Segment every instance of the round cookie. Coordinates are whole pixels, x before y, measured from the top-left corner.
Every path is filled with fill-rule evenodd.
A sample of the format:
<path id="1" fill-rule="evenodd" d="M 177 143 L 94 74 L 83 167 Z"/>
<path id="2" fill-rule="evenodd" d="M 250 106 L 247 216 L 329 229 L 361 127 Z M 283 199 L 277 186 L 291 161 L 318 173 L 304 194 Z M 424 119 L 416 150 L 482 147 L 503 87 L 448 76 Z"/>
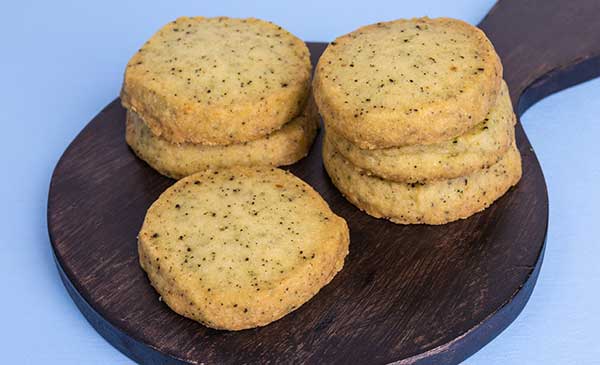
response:
<path id="1" fill-rule="evenodd" d="M 448 18 L 419 18 L 379 23 L 363 27 L 338 38 L 329 45 L 319 60 L 313 82 L 313 89 L 319 110 L 327 126 L 362 149 L 374 149 L 416 144 L 431 144 L 451 139 L 466 132 L 482 121 L 495 101 L 501 85 L 502 65 L 492 45 L 482 31 L 462 21 Z"/>
<path id="2" fill-rule="evenodd" d="M 238 165 L 262 165 L 279 166 L 293 164 L 307 155 L 317 132 L 318 124 L 318 116 L 314 103 L 310 102 L 303 113 L 284 125 L 281 129 L 275 131 L 263 138 L 244 143 L 224 146 L 209 146 L 189 143 L 175 144 L 153 134 L 140 117 L 131 111 L 127 112 L 126 140 L 136 155 L 162 174 L 177 179 L 211 168 L 217 168 Z"/>
<path id="3" fill-rule="evenodd" d="M 240 330 L 265 325 L 296 309 L 311 298 L 341 270 L 348 251 L 349 233 L 345 220 L 333 213 L 322 197 L 307 184 L 290 173 L 280 169 L 265 167 L 237 167 L 194 174 L 179 181 L 165 191 L 149 208 L 139 235 L 138 248 L 141 267 L 146 271 L 151 282 L 162 298 L 175 312 L 216 329 Z"/>
<path id="4" fill-rule="evenodd" d="M 451 140 L 429 145 L 416 145 L 374 150 L 360 149 L 346 139 L 335 133 L 332 129 L 328 129 L 326 137 L 339 153 L 347 160 L 369 173 L 389 180 L 403 182 L 423 182 L 460 177 L 490 166 L 498 162 L 511 146 L 514 140 L 514 125 L 516 121 L 507 87 L 504 82 L 496 104 L 490 111 L 483 122 L 479 124 L 465 134 Z"/>
<path id="5" fill-rule="evenodd" d="M 325 167 L 334 184 L 350 202 L 370 215 L 379 218 L 385 218 L 400 224 L 443 224 L 468 217 L 485 209 L 519 181 L 521 174 L 521 158 L 516 146 L 511 147 L 498 163 L 469 175 L 448 180 L 442 180 L 423 184 L 394 182 L 369 175 L 346 160 L 325 140 L 323 148 L 323 159 Z"/>
<path id="6" fill-rule="evenodd" d="M 252 18 L 246 19 L 226 18 L 182 17 L 166 25 L 150 38 L 128 63 L 125 73 L 121 99 L 124 106 L 140 115 L 155 134 L 175 143 L 189 142 L 210 145 L 224 145 L 244 142 L 260 138 L 277 129 L 300 113 L 306 102 L 310 85 L 311 64 L 308 50 L 304 42 L 275 24 Z"/>

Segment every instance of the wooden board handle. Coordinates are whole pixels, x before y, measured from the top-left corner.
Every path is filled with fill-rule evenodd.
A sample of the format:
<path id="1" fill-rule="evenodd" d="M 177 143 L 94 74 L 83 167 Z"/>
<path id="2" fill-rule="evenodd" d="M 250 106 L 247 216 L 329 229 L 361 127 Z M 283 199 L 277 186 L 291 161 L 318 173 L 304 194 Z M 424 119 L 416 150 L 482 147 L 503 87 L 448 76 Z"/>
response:
<path id="1" fill-rule="evenodd" d="M 519 115 L 535 102 L 549 94 L 595 77 L 600 76 L 600 0 L 499 0 L 479 25 L 490 38 L 503 62 L 504 68 L 504 76 L 510 88 L 513 102 Z"/>

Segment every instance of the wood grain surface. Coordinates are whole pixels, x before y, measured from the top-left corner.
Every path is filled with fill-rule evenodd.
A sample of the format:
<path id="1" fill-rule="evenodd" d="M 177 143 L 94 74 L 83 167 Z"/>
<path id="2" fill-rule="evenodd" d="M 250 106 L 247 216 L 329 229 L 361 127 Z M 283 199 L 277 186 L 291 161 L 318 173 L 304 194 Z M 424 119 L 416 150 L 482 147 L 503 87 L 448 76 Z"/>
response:
<path id="1" fill-rule="evenodd" d="M 215 331 L 171 312 L 159 299 L 137 261 L 136 236 L 148 207 L 173 181 L 156 173 L 129 150 L 124 140 L 124 110 L 116 99 L 91 121 L 65 151 L 54 172 L 50 188 L 48 208 L 49 232 L 59 271 L 70 295 L 91 324 L 114 346 L 138 362 L 151 364 L 174 363 L 241 363 L 380 364 L 394 362 L 402 364 L 456 364 L 481 348 L 511 323 L 524 307 L 533 289 L 542 261 L 548 218 L 548 198 L 543 175 L 532 148 L 519 122 L 517 126 L 517 141 L 523 157 L 524 174 L 521 182 L 487 210 L 470 218 L 442 226 L 403 226 L 372 218 L 350 205 L 332 185 L 321 164 L 320 135 L 309 156 L 290 168 L 292 172 L 312 185 L 329 203 L 334 211 L 348 220 L 351 232 L 350 252 L 343 270 L 308 303 L 284 318 L 265 327 L 237 332 Z M 593 0 L 562 2 L 558 0 L 504 0 L 498 3 L 480 24 L 495 45 L 503 61 L 513 102 L 520 113 L 545 95 L 600 74 L 600 21 L 600 2 Z M 326 44 L 310 43 L 314 64 Z"/>

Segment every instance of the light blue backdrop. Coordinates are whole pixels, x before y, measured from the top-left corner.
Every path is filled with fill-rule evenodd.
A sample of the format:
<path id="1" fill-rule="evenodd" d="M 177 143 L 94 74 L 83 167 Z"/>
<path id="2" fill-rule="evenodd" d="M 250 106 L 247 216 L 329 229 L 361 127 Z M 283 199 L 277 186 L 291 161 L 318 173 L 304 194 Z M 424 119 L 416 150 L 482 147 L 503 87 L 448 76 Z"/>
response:
<path id="1" fill-rule="evenodd" d="M 314 1 L 288 2 L 277 0 L 256 3 L 248 1 L 201 3 L 197 1 L 151 3 L 147 1 L 105 1 L 49 2 L 17 1 L 2 5 L 0 28 L 0 124 L 4 136 L 0 142 L 0 165 L 2 169 L 0 223 L 0 362 L 8 364 L 34 363 L 79 364 L 124 364 L 132 362 L 114 349 L 97 334 L 78 311 L 61 284 L 52 257 L 46 230 L 46 208 L 48 184 L 54 166 L 66 146 L 95 114 L 118 95 L 124 66 L 131 55 L 162 24 L 180 15 L 256 16 L 279 23 L 305 40 L 328 41 L 361 25 L 387 19 L 427 15 L 457 17 L 476 24 L 493 4 L 492 0 L 433 1 Z M 531 108 L 521 119 L 543 166 L 550 194 L 550 221 L 545 262 L 531 301 L 513 325 L 489 345 L 468 360 L 466 364 L 600 364 L 599 334 L 600 266 L 599 224 L 600 148 L 600 80 L 595 80 L 552 96 Z"/>

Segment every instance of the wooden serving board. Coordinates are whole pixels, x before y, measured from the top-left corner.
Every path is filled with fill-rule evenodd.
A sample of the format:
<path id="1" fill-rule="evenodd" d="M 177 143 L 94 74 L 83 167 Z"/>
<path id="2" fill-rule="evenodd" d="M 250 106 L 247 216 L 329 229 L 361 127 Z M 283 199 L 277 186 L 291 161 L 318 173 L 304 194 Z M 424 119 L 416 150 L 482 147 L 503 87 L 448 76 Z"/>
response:
<path id="1" fill-rule="evenodd" d="M 50 186 L 48 209 L 49 234 L 62 280 L 80 310 L 101 335 L 122 352 L 140 363 L 250 363 L 379 364 L 395 362 L 402 364 L 427 364 L 458 363 L 485 345 L 516 318 L 532 293 L 542 262 L 548 219 L 548 195 L 540 166 L 521 126 L 517 125 L 517 142 L 523 157 L 524 174 L 521 182 L 490 208 L 465 220 L 441 226 L 403 226 L 372 218 L 354 207 L 333 187 L 322 166 L 319 137 L 309 156 L 289 169 L 314 187 L 329 203 L 334 211 L 348 221 L 351 232 L 351 248 L 344 269 L 310 301 L 284 318 L 262 328 L 237 332 L 215 331 L 176 314 L 161 302 L 138 263 L 136 236 L 148 207 L 173 181 L 156 173 L 129 150 L 124 141 L 125 112 L 116 99 L 90 122 L 67 149 L 55 169 Z M 600 74 L 600 2 L 596 0 L 501 0 L 479 25 L 486 31 L 501 56 L 514 105 L 519 114 L 543 96 Z M 309 43 L 314 64 L 326 44 Z"/>

